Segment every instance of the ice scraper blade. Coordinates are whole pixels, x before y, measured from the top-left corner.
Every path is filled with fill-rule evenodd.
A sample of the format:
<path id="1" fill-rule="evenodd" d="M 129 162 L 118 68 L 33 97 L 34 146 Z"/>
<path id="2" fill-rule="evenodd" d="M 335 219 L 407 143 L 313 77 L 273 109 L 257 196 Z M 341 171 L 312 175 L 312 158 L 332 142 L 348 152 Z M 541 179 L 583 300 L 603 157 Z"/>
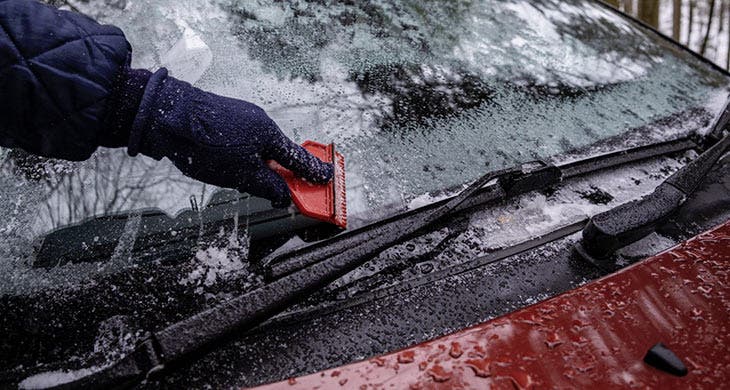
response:
<path id="1" fill-rule="evenodd" d="M 309 217 L 335 225 L 343 229 L 347 228 L 347 217 L 345 179 L 345 163 L 343 155 L 336 151 L 334 142 L 328 145 L 308 140 L 301 145 L 316 157 L 325 162 L 334 163 L 334 177 L 330 182 L 322 184 L 315 184 L 298 177 L 291 171 L 274 162 L 269 163 L 271 167 L 284 178 L 290 190 L 292 199 L 301 214 Z"/>

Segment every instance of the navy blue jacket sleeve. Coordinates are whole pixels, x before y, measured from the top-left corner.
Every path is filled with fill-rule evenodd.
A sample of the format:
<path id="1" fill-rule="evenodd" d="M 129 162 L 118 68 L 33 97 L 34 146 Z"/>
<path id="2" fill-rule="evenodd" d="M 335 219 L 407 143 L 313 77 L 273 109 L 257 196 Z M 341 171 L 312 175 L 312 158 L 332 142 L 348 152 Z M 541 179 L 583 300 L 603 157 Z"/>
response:
<path id="1" fill-rule="evenodd" d="M 99 145 L 114 147 L 126 145 L 128 134 L 118 134 L 122 125 L 110 125 L 112 108 L 137 98 L 112 97 L 119 77 L 130 77 L 129 63 L 131 56 L 131 47 L 121 30 L 113 26 L 102 25 L 83 15 L 50 7 L 32 0 L 0 0 L 0 146 L 21 148 L 31 153 L 49 157 L 76 160 L 87 159 Z M 138 75 L 140 87 L 144 87 L 149 71 Z M 138 107 L 126 107 L 131 113 Z"/>

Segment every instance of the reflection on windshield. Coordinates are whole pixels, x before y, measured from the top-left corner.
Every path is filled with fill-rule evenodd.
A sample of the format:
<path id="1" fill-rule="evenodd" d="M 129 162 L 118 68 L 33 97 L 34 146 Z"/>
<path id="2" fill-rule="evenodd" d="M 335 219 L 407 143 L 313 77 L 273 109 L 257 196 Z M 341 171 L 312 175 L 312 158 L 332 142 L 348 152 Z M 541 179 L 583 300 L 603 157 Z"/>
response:
<path id="1" fill-rule="evenodd" d="M 692 57 L 594 3 L 574 0 L 479 0 L 459 1 L 375 0 L 367 2 L 230 0 L 134 1 L 120 9 L 95 0 L 79 5 L 85 13 L 122 27 L 135 49 L 134 66 L 153 68 L 159 66 L 175 43 L 191 30 L 211 50 L 212 61 L 205 55 L 206 70 L 171 67 L 172 75 L 185 79 L 201 78 L 195 85 L 216 93 L 252 101 L 264 107 L 285 132 L 300 142 L 306 139 L 337 143 L 347 160 L 348 210 L 354 227 L 403 208 L 417 196 L 460 185 L 488 171 L 581 147 L 678 112 L 696 108 L 712 111 L 714 102 L 726 96 L 728 79 Z M 241 209 L 241 198 L 184 177 L 169 162 L 156 162 L 142 157 L 128 158 L 123 150 L 100 149 L 88 162 L 74 163 L 42 159 L 17 151 L 3 151 L 0 196 L 5 202 L 2 253 L 10 262 L 52 265 L 85 258 L 109 257 L 116 253 L 125 231 L 143 232 L 158 248 L 176 242 L 187 243 L 175 257 L 193 248 L 203 220 L 218 223 L 239 215 L 251 216 L 251 208 Z M 146 253 L 140 239 L 132 240 L 133 254 Z M 667 138 L 678 131 L 667 128 Z"/>

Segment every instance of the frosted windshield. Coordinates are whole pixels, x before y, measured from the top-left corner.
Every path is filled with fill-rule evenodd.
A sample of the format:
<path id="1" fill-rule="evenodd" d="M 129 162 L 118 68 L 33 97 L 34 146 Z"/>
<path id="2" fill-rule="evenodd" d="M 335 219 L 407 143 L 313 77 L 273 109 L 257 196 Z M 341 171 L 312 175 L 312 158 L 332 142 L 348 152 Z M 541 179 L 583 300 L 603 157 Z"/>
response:
<path id="1" fill-rule="evenodd" d="M 165 64 L 173 75 L 215 93 L 248 100 L 262 106 L 289 136 L 299 141 L 335 142 L 347 160 L 347 187 L 349 215 L 355 226 L 406 208 L 431 193 L 457 187 L 486 172 L 526 161 L 560 154 L 685 111 L 715 115 L 728 93 L 728 77 L 593 1 L 561 0 L 473 0 L 467 1 L 377 0 L 358 2 L 286 0 L 282 1 L 144 0 L 108 2 L 91 0 L 77 5 L 91 16 L 123 28 L 134 49 L 133 66 L 153 69 Z M 203 206 L 216 189 L 185 177 L 168 162 L 127 157 L 124 150 L 100 149 L 89 161 L 78 163 L 42 159 L 3 149 L 0 196 L 4 200 L 2 233 L 4 258 L 23 258 L 42 233 L 103 214 L 120 213 L 152 207 L 173 215 L 194 202 Z M 666 139 L 678 135 L 680 129 L 661 128 Z"/>

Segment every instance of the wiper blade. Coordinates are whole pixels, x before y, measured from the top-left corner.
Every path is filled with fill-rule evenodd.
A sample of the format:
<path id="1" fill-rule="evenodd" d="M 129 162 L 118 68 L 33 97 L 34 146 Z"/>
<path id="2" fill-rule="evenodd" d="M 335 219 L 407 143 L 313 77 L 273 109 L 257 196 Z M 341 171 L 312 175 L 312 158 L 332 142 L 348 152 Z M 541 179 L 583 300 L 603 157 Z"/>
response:
<path id="1" fill-rule="evenodd" d="M 597 265 L 605 265 L 606 259 L 619 249 L 639 240 L 653 232 L 658 224 L 668 219 L 692 194 L 714 165 L 730 146 L 730 134 L 726 134 L 697 158 L 680 169 L 663 182 L 650 194 L 607 211 L 593 216 L 583 231 L 583 240 L 575 247 L 583 256 Z M 724 110 L 713 125 L 709 134 L 718 137 L 730 125 L 730 99 Z"/>
<path id="2" fill-rule="evenodd" d="M 262 261 L 262 271 L 268 280 L 273 280 L 340 253 L 362 247 L 377 249 L 384 241 L 389 247 L 407 238 L 432 222 L 431 216 L 437 214 L 441 216 L 459 211 L 494 200 L 512 196 L 512 191 L 522 192 L 558 183 L 561 179 L 560 172 L 551 164 L 541 161 L 533 161 L 519 166 L 492 172 L 478 180 L 489 178 L 484 184 L 495 179 L 500 183 L 496 186 L 481 186 L 469 192 L 469 196 L 462 199 L 463 191 L 454 197 L 414 210 L 397 215 L 359 229 L 341 234 L 331 239 L 276 256 L 270 256 Z M 400 234 L 406 230 L 409 234 Z"/>
<path id="3" fill-rule="evenodd" d="M 452 199 L 404 227 L 396 234 L 386 237 L 373 237 L 377 244 L 367 248 L 361 247 L 330 257 L 299 272 L 293 273 L 251 292 L 240 296 L 152 334 L 132 352 L 114 364 L 55 388 L 127 388 L 165 369 L 167 365 L 175 363 L 217 340 L 236 331 L 244 331 L 252 328 L 288 307 L 310 293 L 324 286 L 361 265 L 371 257 L 375 251 L 382 250 L 391 244 L 425 227 L 446 215 L 490 181 L 515 169 L 508 169 L 487 174 L 476 180 Z"/>
<path id="4" fill-rule="evenodd" d="M 424 208 L 418 209 L 376 225 L 388 228 L 376 231 L 366 229 L 343 234 L 349 250 L 336 245 L 314 245 L 308 250 L 297 252 L 313 263 L 305 265 L 303 269 L 287 274 L 260 288 L 204 311 L 159 331 L 152 333 L 128 355 L 111 365 L 85 375 L 79 375 L 75 380 L 51 388 L 129 388 L 148 378 L 153 378 L 178 363 L 227 336 L 249 330 L 278 314 L 335 280 L 367 262 L 373 255 L 456 212 L 492 200 L 500 200 L 522 193 L 558 184 L 563 178 L 593 172 L 597 170 L 697 147 L 688 137 L 677 140 L 639 147 L 603 155 L 609 164 L 603 163 L 596 157 L 562 165 L 564 172 L 556 165 L 538 161 L 484 175 L 454 197 Z M 498 182 L 493 186 L 484 186 L 494 180 Z"/>
<path id="5" fill-rule="evenodd" d="M 505 200 L 520 194 L 535 190 L 544 189 L 558 184 L 564 179 L 650 158 L 695 148 L 697 144 L 689 138 L 679 139 L 626 149 L 558 165 L 554 165 L 539 161 L 525 164 L 519 167 L 501 172 L 495 185 L 489 185 L 476 192 L 468 199 L 452 210 L 455 214 L 469 208 Z M 446 199 L 418 209 L 409 211 L 317 243 L 275 256 L 270 256 L 263 261 L 262 272 L 268 280 L 274 280 L 318 262 L 326 258 L 349 250 L 356 247 L 372 245 L 371 241 L 374 236 L 389 236 L 398 232 L 406 226 L 421 218 L 420 214 L 428 213 L 450 200 Z"/>
<path id="6" fill-rule="evenodd" d="M 670 217 L 679 207 L 683 205 L 715 163 L 724 153 L 730 144 L 730 136 L 726 136 L 696 159 L 679 170 L 659 185 L 652 193 L 637 200 L 629 202 L 607 211 L 593 216 L 583 231 L 583 240 L 577 248 L 585 256 L 598 264 L 603 263 L 599 259 L 607 258 L 617 250 L 637 241 L 653 232 L 658 224 Z"/>

